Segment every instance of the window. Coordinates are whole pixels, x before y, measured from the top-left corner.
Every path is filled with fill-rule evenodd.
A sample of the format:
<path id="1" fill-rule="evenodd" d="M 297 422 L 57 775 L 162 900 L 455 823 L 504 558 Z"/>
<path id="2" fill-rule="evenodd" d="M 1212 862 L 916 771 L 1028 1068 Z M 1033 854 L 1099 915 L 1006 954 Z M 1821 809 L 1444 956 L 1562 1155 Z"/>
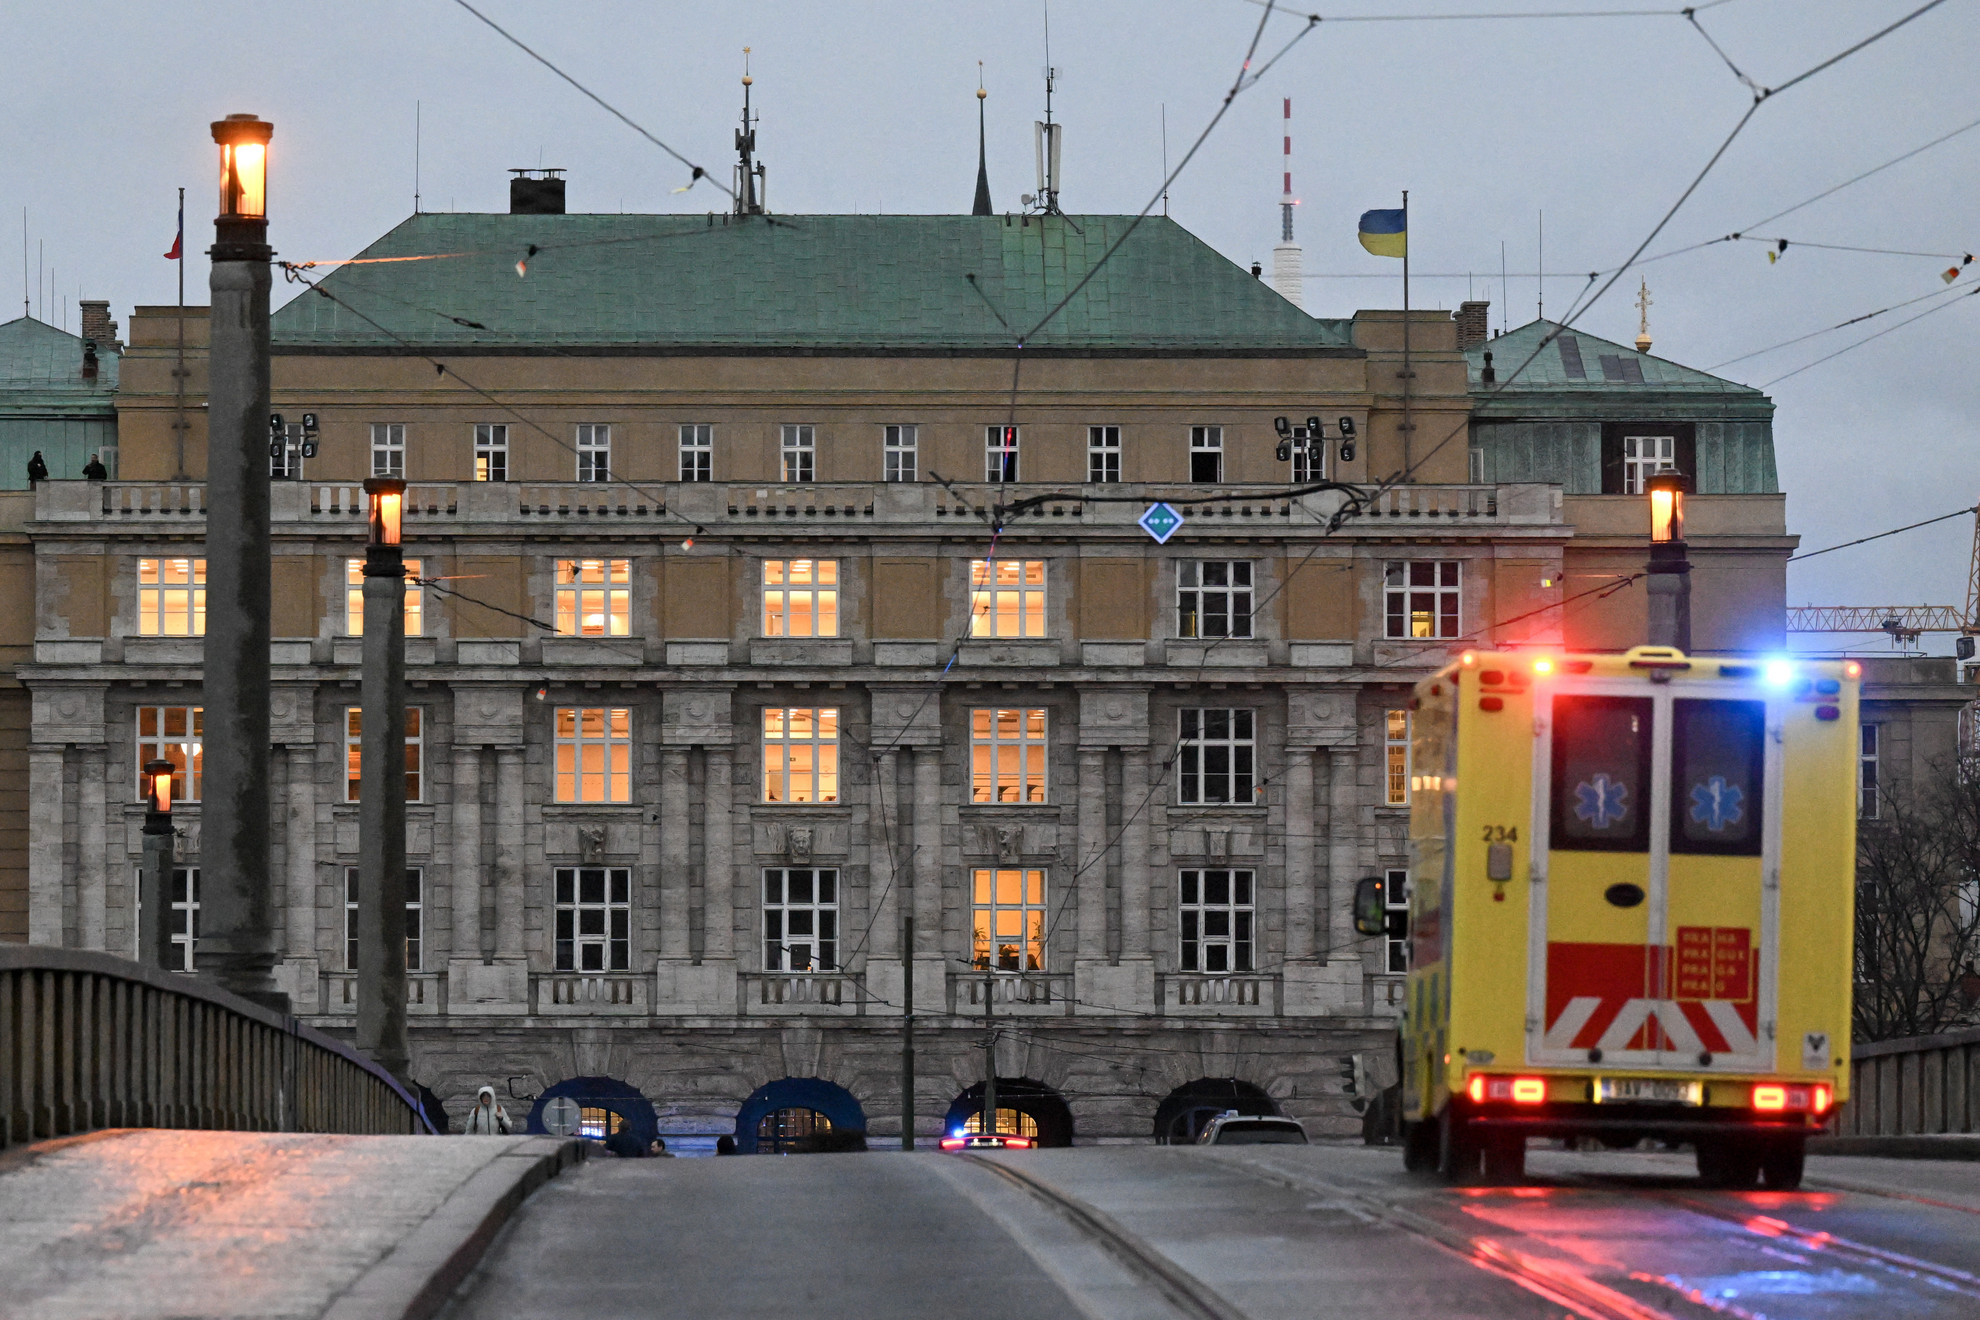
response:
<path id="1" fill-rule="evenodd" d="M 1670 845 L 1672 853 L 1759 856 L 1762 845 L 1765 702 L 1678 698 L 1672 703 Z"/>
<path id="2" fill-rule="evenodd" d="M 630 801 L 630 710 L 625 708 L 558 708 L 555 713 L 556 801 L 567 803 L 625 803 Z"/>
<path id="3" fill-rule="evenodd" d="M 558 635 L 572 637 L 628 636 L 630 632 L 630 559 L 562 559 L 556 565 L 556 602 Z"/>
<path id="4" fill-rule="evenodd" d="M 1029 1113 L 999 1105 L 996 1111 L 995 1120 L 995 1132 L 1003 1134 L 1016 1134 L 1037 1140 L 1039 1132 L 1037 1119 Z M 967 1134 L 977 1134 L 983 1132 L 983 1120 L 981 1106 L 981 1084 L 974 1088 L 977 1094 L 976 1108 L 970 1111 L 964 1122 L 963 1131 Z"/>
<path id="5" fill-rule="evenodd" d="M 579 424 L 576 428 L 576 480 L 580 482 L 609 482 L 611 475 L 611 426 L 602 424 Z"/>
<path id="6" fill-rule="evenodd" d="M 1180 872 L 1180 951 L 1179 970 L 1187 972 L 1221 973 L 1253 971 L 1254 872 L 1248 869 L 1186 869 Z"/>
<path id="7" fill-rule="evenodd" d="M 560 867 L 554 869 L 555 971 L 601 972 L 630 970 L 630 868 Z"/>
<path id="8" fill-rule="evenodd" d="M 1047 799 L 1047 715 L 1045 709 L 976 709 L 972 711 L 972 801 L 1005 804 L 1044 803 Z"/>
<path id="9" fill-rule="evenodd" d="M 508 478 L 508 427 L 504 424 L 477 424 L 474 428 L 473 452 L 474 466 L 474 480 L 484 482 L 506 482 Z"/>
<path id="10" fill-rule="evenodd" d="M 1384 747 L 1385 805 L 1395 807 L 1408 806 L 1410 801 L 1411 731 L 1410 712 L 1405 709 L 1389 709 L 1384 712 Z"/>
<path id="11" fill-rule="evenodd" d="M 346 634 L 353 637 L 362 636 L 364 619 L 363 574 L 364 559 L 350 557 L 346 562 Z M 409 637 L 423 635 L 423 589 L 415 579 L 421 576 L 422 560 L 409 558 L 403 561 L 407 581 L 404 587 L 404 634 Z"/>
<path id="12" fill-rule="evenodd" d="M 986 430 L 986 481 L 995 483 L 1016 482 L 1019 478 L 1018 455 L 1020 434 L 1017 426 L 988 426 Z"/>
<path id="13" fill-rule="evenodd" d="M 918 427 L 914 425 L 890 425 L 883 428 L 883 479 L 888 482 L 913 482 L 917 480 Z"/>
<path id="14" fill-rule="evenodd" d="M 423 770 L 423 710 L 419 707 L 408 707 L 405 712 L 406 724 L 406 801 L 422 802 Z M 362 759 L 361 752 L 362 707 L 346 707 L 346 739 L 347 788 L 346 801 L 355 802 L 360 799 Z"/>
<path id="15" fill-rule="evenodd" d="M 1411 560 L 1387 562 L 1385 574 L 1386 636 L 1392 638 L 1454 638 L 1460 636 L 1460 564 L 1456 561 Z"/>
<path id="16" fill-rule="evenodd" d="M 1486 452 L 1483 446 L 1473 444 L 1468 451 L 1468 471 L 1469 479 L 1472 484 L 1486 484 Z"/>
<path id="17" fill-rule="evenodd" d="M 1644 494 L 1648 478 L 1661 471 L 1672 469 L 1676 464 L 1676 437 L 1625 435 L 1622 440 L 1622 451 L 1624 494 Z"/>
<path id="18" fill-rule="evenodd" d="M 679 428 L 679 480 L 684 483 L 706 483 L 712 481 L 712 424 L 682 424 Z"/>
<path id="19" fill-rule="evenodd" d="M 1215 484 L 1223 481 L 1222 427 L 1198 426 L 1190 429 L 1190 480 L 1194 483 Z"/>
<path id="20" fill-rule="evenodd" d="M 1184 561 L 1178 565 L 1178 636 L 1184 638 L 1252 637 L 1253 571 L 1250 561 Z"/>
<path id="21" fill-rule="evenodd" d="M 143 558 L 138 561 L 139 633 L 143 636 L 201 636 L 205 631 L 205 560 L 186 558 Z"/>
<path id="22" fill-rule="evenodd" d="M 1121 482 L 1121 470 L 1120 428 L 1116 426 L 1089 426 L 1088 431 L 1088 482 L 1105 484 Z"/>
<path id="23" fill-rule="evenodd" d="M 1862 819 L 1877 819 L 1880 814 L 1879 742 L 1880 726 L 1872 722 L 1860 725 L 1860 746 L 1858 763 L 1859 814 Z"/>
<path id="24" fill-rule="evenodd" d="M 1045 637 L 1045 597 L 1046 567 L 1044 561 L 975 560 L 971 562 L 971 636 L 976 637 Z"/>
<path id="25" fill-rule="evenodd" d="M 423 945 L 423 872 L 421 866 L 406 867 L 406 970 L 413 973 L 422 970 Z M 359 866 L 346 866 L 345 871 L 345 936 L 346 970 L 353 972 L 359 971 Z"/>
<path id="26" fill-rule="evenodd" d="M 770 707 L 763 710 L 763 791 L 765 803 L 825 803 L 838 801 L 838 708 L 790 708 Z"/>
<path id="27" fill-rule="evenodd" d="M 580 1106 L 578 1130 L 578 1135 L 584 1138 L 601 1141 L 621 1131 L 625 1125 L 625 1117 L 616 1111 L 599 1106 Z"/>
<path id="28" fill-rule="evenodd" d="M 1555 697 L 1552 730 L 1551 807 L 1551 846 L 1558 850 L 1647 852 L 1652 715 L 1651 699 L 1563 694 Z"/>
<path id="29" fill-rule="evenodd" d="M 816 1139 L 832 1132 L 831 1120 L 821 1112 L 805 1107 L 787 1107 L 767 1114 L 759 1121 L 756 1131 L 756 1151 L 760 1154 L 786 1154 L 811 1149 Z"/>
<path id="30" fill-rule="evenodd" d="M 1255 715 L 1251 709 L 1185 709 L 1179 712 L 1178 781 L 1181 804 L 1227 804 L 1249 806 L 1255 802 Z"/>
<path id="31" fill-rule="evenodd" d="M 1014 972 L 1043 970 L 1045 963 L 1045 871 L 1033 869 L 981 869 L 973 871 L 973 964 L 977 969 Z"/>
<path id="32" fill-rule="evenodd" d="M 200 800 L 201 787 L 203 707 L 141 706 L 137 708 L 136 797 L 144 797 L 143 765 L 152 760 L 163 759 L 174 765 L 172 795 L 175 803 Z"/>
<path id="33" fill-rule="evenodd" d="M 1406 869 L 1392 868 L 1385 871 L 1383 889 L 1385 913 L 1384 970 L 1392 974 L 1408 972 L 1410 947 L 1408 917 L 1410 903 L 1408 873 Z"/>
<path id="34" fill-rule="evenodd" d="M 171 942 L 182 950 L 178 969 L 188 972 L 195 971 L 195 954 L 198 929 L 200 867 L 173 867 L 171 871 L 172 905 Z"/>
<path id="35" fill-rule="evenodd" d="M 838 632 L 837 560 L 792 559 L 763 561 L 763 637 L 837 637 Z"/>
<path id="36" fill-rule="evenodd" d="M 764 971 L 805 973 L 831 971 L 837 968 L 838 926 L 838 873 L 837 869 L 769 868 L 764 871 Z"/>
<path id="37" fill-rule="evenodd" d="M 1291 442 L 1293 446 L 1293 480 L 1296 485 L 1324 480 L 1326 451 L 1324 432 L 1314 432 L 1304 425 L 1292 427 Z"/>
<path id="38" fill-rule="evenodd" d="M 815 480 L 815 428 L 811 425 L 783 425 L 781 431 L 782 481 L 789 483 L 811 482 Z"/>
<path id="39" fill-rule="evenodd" d="M 370 427 L 371 451 L 371 476 L 405 477 L 405 426 L 400 424 L 372 423 Z"/>

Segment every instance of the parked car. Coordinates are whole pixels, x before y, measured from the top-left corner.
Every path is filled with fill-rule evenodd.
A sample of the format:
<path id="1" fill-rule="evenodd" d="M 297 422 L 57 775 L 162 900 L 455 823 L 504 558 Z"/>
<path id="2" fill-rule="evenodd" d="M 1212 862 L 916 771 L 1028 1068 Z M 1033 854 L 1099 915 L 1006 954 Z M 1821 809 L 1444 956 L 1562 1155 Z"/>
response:
<path id="1" fill-rule="evenodd" d="M 1280 1116 L 1244 1115 L 1229 1111 L 1211 1120 L 1197 1138 L 1198 1144 L 1227 1146 L 1273 1144 L 1308 1144 L 1308 1138 L 1302 1126 L 1295 1120 Z"/>

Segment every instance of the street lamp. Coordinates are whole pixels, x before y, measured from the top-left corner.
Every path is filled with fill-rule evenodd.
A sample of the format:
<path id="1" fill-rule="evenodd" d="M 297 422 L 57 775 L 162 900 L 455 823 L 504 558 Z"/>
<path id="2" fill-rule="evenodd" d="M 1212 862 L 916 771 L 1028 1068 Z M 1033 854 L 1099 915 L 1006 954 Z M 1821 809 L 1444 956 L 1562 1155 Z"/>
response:
<path id="1" fill-rule="evenodd" d="M 169 873 L 173 852 L 172 787 L 175 766 L 165 759 L 153 759 L 143 766 L 145 813 L 143 828 L 143 862 L 139 903 L 141 922 L 138 934 L 138 960 L 142 965 L 167 968 L 172 945 L 171 899 Z"/>
<path id="2" fill-rule="evenodd" d="M 1649 477 L 1645 483 L 1650 515 L 1650 560 L 1648 566 L 1648 639 L 1651 645 L 1668 646 L 1687 653 L 1691 647 L 1689 564 L 1684 526 L 1684 500 L 1690 486 L 1689 478 L 1674 469 L 1665 469 Z"/>
<path id="3" fill-rule="evenodd" d="M 404 576 L 401 530 L 405 481 L 375 476 L 366 480 L 369 536 L 363 570 L 363 633 L 361 670 L 357 1010 L 357 1047 L 402 1080 L 409 1070 L 406 1019 L 405 701 Z"/>
<path id="4" fill-rule="evenodd" d="M 265 243 L 267 218 L 266 195 L 268 144 L 272 136 L 273 125 L 251 114 L 231 114 L 211 125 L 213 139 L 219 146 L 219 238 L 224 244 L 230 237 L 239 242 Z"/>

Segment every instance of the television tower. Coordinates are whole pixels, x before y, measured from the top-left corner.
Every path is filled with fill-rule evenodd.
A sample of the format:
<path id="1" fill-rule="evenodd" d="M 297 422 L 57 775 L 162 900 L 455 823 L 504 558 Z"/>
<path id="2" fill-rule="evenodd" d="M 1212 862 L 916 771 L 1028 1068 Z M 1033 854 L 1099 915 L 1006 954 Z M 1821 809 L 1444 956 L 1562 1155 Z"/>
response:
<path id="1" fill-rule="evenodd" d="M 1272 284 L 1275 290 L 1295 306 L 1303 309 L 1302 249 L 1294 240 L 1294 211 L 1297 201 L 1293 194 L 1291 164 L 1291 97 L 1283 100 L 1284 131 L 1283 136 L 1283 190 L 1281 202 L 1281 240 L 1273 250 Z"/>

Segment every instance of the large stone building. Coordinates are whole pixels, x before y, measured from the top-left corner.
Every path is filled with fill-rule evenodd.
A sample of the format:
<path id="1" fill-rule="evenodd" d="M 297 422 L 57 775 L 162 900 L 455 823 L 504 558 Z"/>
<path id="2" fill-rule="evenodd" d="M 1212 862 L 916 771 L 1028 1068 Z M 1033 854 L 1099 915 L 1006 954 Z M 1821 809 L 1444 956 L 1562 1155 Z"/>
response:
<path id="1" fill-rule="evenodd" d="M 275 316 L 274 410 L 320 418 L 320 453 L 282 456 L 274 491 L 274 869 L 286 991 L 318 1025 L 351 1022 L 350 882 L 358 854 L 354 770 L 361 478 L 389 472 L 408 479 L 407 552 L 424 580 L 408 601 L 408 851 L 418 903 L 410 994 L 414 1075 L 453 1102 L 487 1080 L 557 1121 L 556 1096 L 696 1141 L 785 1142 L 816 1119 L 898 1133 L 903 1003 L 913 987 L 921 1132 L 961 1120 L 981 1086 L 990 1031 L 1002 1098 L 1049 1141 L 1169 1138 L 1219 1108 L 1275 1106 L 1333 1132 L 1353 1126 L 1354 1055 L 1381 1052 L 1401 987 L 1402 947 L 1353 935 L 1347 903 L 1356 880 L 1405 866 L 1409 685 L 1463 644 L 1626 646 L 1642 639 L 1643 463 L 1697 454 L 1703 492 L 1690 502 L 1698 649 L 1779 646 L 1786 537 L 1765 399 L 1692 389 L 1698 375 L 1626 349 L 1622 399 L 1581 372 L 1520 392 L 1483 379 L 1487 350 L 1508 373 L 1533 327 L 1480 344 L 1480 313 L 1414 312 L 1407 374 L 1402 313 L 1312 318 L 1166 220 L 1105 216 L 679 216 L 415 215 Z M 119 479 L 42 483 L 19 521 L 35 582 L 32 650 L 27 934 L 39 942 L 130 950 L 139 763 L 161 753 L 184 764 L 178 897 L 197 901 L 205 311 L 139 308 L 118 397 Z M 1275 418 L 1324 418 L 1325 440 L 1281 461 Z M 1325 477 L 1379 492 L 1336 526 L 1340 492 L 1292 493 Z M 1163 499 L 1185 520 L 1160 544 L 1136 520 Z M 1605 418 L 1632 447 L 1609 488 Z"/>

